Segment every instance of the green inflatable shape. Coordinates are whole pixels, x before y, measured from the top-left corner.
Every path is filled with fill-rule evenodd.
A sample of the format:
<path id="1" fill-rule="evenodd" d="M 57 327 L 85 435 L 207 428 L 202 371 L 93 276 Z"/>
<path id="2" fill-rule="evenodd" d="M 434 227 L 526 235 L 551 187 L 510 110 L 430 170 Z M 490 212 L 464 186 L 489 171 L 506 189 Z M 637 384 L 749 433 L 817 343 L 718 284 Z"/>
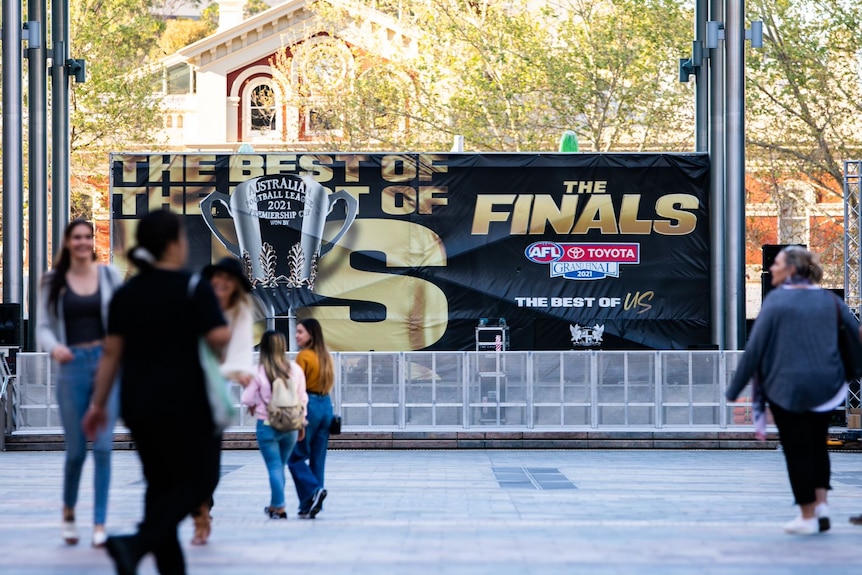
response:
<path id="1" fill-rule="evenodd" d="M 576 132 L 567 129 L 561 136 L 559 146 L 559 152 L 578 152 L 579 150 L 578 138 Z"/>

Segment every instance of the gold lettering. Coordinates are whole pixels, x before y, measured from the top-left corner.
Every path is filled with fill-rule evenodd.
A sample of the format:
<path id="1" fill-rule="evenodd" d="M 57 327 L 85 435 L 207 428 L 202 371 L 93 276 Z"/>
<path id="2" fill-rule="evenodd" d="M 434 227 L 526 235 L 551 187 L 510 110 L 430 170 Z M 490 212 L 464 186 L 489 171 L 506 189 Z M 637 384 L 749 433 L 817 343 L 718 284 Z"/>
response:
<path id="1" fill-rule="evenodd" d="M 623 305 L 624 310 L 630 310 L 636 307 L 642 307 L 635 313 L 640 314 L 648 311 L 653 307 L 648 302 L 652 300 L 654 296 L 654 292 L 651 290 L 642 293 L 638 291 L 633 294 L 631 292 L 627 293 Z"/>
<path id="2" fill-rule="evenodd" d="M 266 159 L 267 167 L 266 172 L 268 175 L 272 175 L 290 173 L 294 173 L 297 171 L 296 154 L 267 154 Z"/>
<path id="3" fill-rule="evenodd" d="M 299 161 L 299 165 L 301 170 L 300 175 L 310 175 L 318 182 L 327 182 L 333 179 L 333 172 L 331 168 L 324 166 L 333 164 L 332 156 L 327 155 L 301 155 Z"/>
<path id="4" fill-rule="evenodd" d="M 367 161 L 369 155 L 361 154 L 345 154 L 343 155 L 336 155 L 336 160 L 344 163 L 345 170 L 344 177 L 344 182 L 360 182 L 359 175 L 360 162 Z"/>
<path id="5" fill-rule="evenodd" d="M 167 183 L 173 183 L 182 184 L 184 180 L 184 172 L 183 157 L 179 155 L 165 154 L 167 155 L 151 155 L 149 158 L 149 168 L 148 183 L 159 183 L 165 181 L 165 176 L 167 176 Z"/>
<path id="6" fill-rule="evenodd" d="M 444 186 L 419 186 L 419 214 L 432 214 L 433 206 L 437 205 L 448 206 L 448 197 L 439 197 L 448 193 L 448 188 Z"/>
<path id="7" fill-rule="evenodd" d="M 534 196 L 531 194 L 522 194 L 517 196 L 512 215 L 511 229 L 510 232 L 513 235 L 524 235 L 528 233 L 528 228 L 531 208 Z"/>
<path id="8" fill-rule="evenodd" d="M 185 156 L 185 183 L 210 183 L 214 182 L 216 171 L 215 167 L 216 159 L 215 155 L 204 155 L 200 156 Z"/>
<path id="9" fill-rule="evenodd" d="M 402 215 L 411 214 L 416 211 L 416 190 L 409 186 L 388 186 L 381 191 L 381 208 L 384 213 L 391 215 Z"/>
<path id="10" fill-rule="evenodd" d="M 549 222 L 556 234 L 568 234 L 574 223 L 579 196 L 573 195 L 563 196 L 559 207 L 552 196 L 543 194 L 534 196 L 532 215 L 530 225 L 530 234 L 543 234 Z"/>
<path id="11" fill-rule="evenodd" d="M 445 293 L 433 283 L 411 276 L 364 271 L 350 267 L 350 253 L 368 251 L 385 253 L 387 268 L 406 268 L 446 266 L 447 256 L 441 238 L 427 227 L 399 220 L 357 219 L 328 257 L 320 259 L 320 272 L 314 291 L 325 296 L 347 300 L 377 302 L 385 306 L 386 318 L 377 322 L 353 322 L 350 317 L 350 306 L 326 306 L 302 308 L 297 315 L 301 318 L 311 315 L 322 322 L 327 342 L 334 350 L 356 351 L 367 350 L 372 346 L 376 350 L 420 350 L 431 346 L 443 336 L 447 328 L 449 307 Z M 331 238 L 344 222 L 327 222 L 324 235 Z M 363 333 L 358 339 L 356 333 Z"/>
<path id="12" fill-rule="evenodd" d="M 241 182 L 256 177 L 264 175 L 263 165 L 264 161 L 263 157 L 259 155 L 249 154 L 233 154 L 229 156 L 229 178 L 230 182 Z"/>
<path id="13" fill-rule="evenodd" d="M 405 182 L 413 180 L 416 176 L 416 167 L 413 158 L 407 155 L 388 155 L 381 157 L 381 175 L 386 181 L 393 182 Z"/>
<path id="14" fill-rule="evenodd" d="M 619 225 L 620 233 L 625 234 L 643 234 L 647 235 L 651 233 L 652 225 L 652 220 L 638 220 L 639 203 L 641 198 L 641 194 L 625 194 L 622 199 L 621 207 L 619 217 Z"/>
<path id="15" fill-rule="evenodd" d="M 448 173 L 448 165 L 444 164 L 434 164 L 434 161 L 444 159 L 444 156 L 436 154 L 421 154 L 419 157 L 419 181 L 431 181 L 434 173 Z"/>
<path id="16" fill-rule="evenodd" d="M 517 197 L 515 194 L 488 194 L 477 196 L 471 232 L 472 235 L 487 235 L 489 232 L 490 223 L 495 221 L 504 222 L 508 220 L 510 212 L 495 212 L 492 208 L 496 205 L 502 205 L 511 206 Z"/>
<path id="17" fill-rule="evenodd" d="M 668 194 L 658 199 L 656 203 L 656 214 L 669 220 L 655 220 L 653 229 L 656 233 L 667 235 L 686 235 L 693 232 L 697 225 L 697 216 L 693 213 L 683 210 L 696 210 L 699 206 L 699 201 L 697 197 L 687 194 Z"/>
<path id="18" fill-rule="evenodd" d="M 584 209 L 571 232 L 573 234 L 584 234 L 593 229 L 598 229 L 604 234 L 618 234 L 617 223 L 611 196 L 609 195 L 592 195 L 588 200 Z"/>

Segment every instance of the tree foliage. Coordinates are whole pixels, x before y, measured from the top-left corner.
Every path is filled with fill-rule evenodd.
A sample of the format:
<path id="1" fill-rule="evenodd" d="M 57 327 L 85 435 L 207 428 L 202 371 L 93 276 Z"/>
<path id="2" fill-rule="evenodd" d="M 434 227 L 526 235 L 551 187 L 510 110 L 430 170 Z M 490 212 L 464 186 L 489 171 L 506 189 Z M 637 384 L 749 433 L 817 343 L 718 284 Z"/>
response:
<path id="1" fill-rule="evenodd" d="M 539 10 L 531 1 L 419 0 L 375 5 L 397 17 L 391 24 L 409 39 L 403 50 L 389 51 L 369 44 L 370 33 L 362 43 L 351 44 L 354 64 L 348 84 L 321 88 L 309 95 L 302 77 L 289 73 L 294 60 L 284 52 L 281 60 L 286 96 L 292 96 L 297 106 L 316 106 L 338 119 L 339 129 L 326 134 L 336 143 L 358 147 L 448 147 L 453 135 L 463 135 L 471 149 L 504 151 L 555 149 L 562 131 L 574 128 L 594 150 L 629 149 L 678 149 L 691 144 L 693 106 L 690 92 L 676 82 L 676 62 L 690 41 L 692 13 L 676 0 L 571 0 Z M 314 6 L 324 30 L 369 29 L 362 11 L 319 0 Z"/>
<path id="2" fill-rule="evenodd" d="M 862 23 L 862 5 L 836 0 L 823 0 L 800 2 L 793 0 L 754 0 L 748 5 L 751 18 L 763 20 L 764 45 L 762 50 L 749 50 L 747 65 L 747 141 L 750 169 L 770 174 L 775 179 L 777 191 L 782 178 L 806 178 L 816 186 L 820 195 L 833 194 L 843 186 L 843 160 L 856 158 L 862 150 L 862 133 L 859 118 L 862 111 L 862 90 L 859 55 L 862 48 L 862 37 L 858 32 Z"/>
<path id="3" fill-rule="evenodd" d="M 73 83 L 70 91 L 71 113 L 71 144 L 73 151 L 95 152 L 131 142 L 138 144 L 152 141 L 154 130 L 161 125 L 158 101 L 154 96 L 152 78 L 144 72 L 151 52 L 163 27 L 163 23 L 150 14 L 148 4 L 133 0 L 81 0 L 70 4 L 70 43 L 72 56 L 85 59 L 87 64 L 87 82 L 79 84 Z"/>

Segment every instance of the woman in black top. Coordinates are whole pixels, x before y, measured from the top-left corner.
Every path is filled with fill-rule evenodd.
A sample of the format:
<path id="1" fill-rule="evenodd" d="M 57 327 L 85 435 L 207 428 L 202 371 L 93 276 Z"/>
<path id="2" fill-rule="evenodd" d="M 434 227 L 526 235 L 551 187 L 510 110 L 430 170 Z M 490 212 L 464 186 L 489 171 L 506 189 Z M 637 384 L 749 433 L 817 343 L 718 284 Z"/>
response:
<path id="1" fill-rule="evenodd" d="M 67 544 L 77 544 L 79 536 L 75 521 L 75 511 L 82 472 L 86 457 L 86 442 L 81 423 L 93 393 L 95 372 L 102 352 L 102 344 L 107 326 L 108 306 L 114 292 L 122 283 L 119 272 L 114 267 L 98 264 L 96 256 L 93 223 L 76 218 L 66 226 L 62 246 L 52 270 L 42 278 L 36 334 L 39 345 L 57 363 L 56 395 L 64 431 L 66 450 L 63 489 L 63 519 L 62 536 Z M 113 430 L 117 412 L 117 394 L 113 393 L 108 403 L 107 425 L 93 442 L 94 480 L 94 525 L 92 539 L 93 546 L 102 547 L 107 539 L 105 527 L 110 479 Z"/>
<path id="2" fill-rule="evenodd" d="M 138 245 L 128 256 L 141 271 L 117 291 L 110 305 L 105 351 L 97 372 L 93 402 L 84 422 L 85 429 L 91 436 L 104 424 L 106 402 L 114 376 L 121 367 L 120 412 L 134 439 L 147 483 L 144 517 L 135 535 L 109 537 L 106 545 L 119 574 L 133 574 L 141 557 L 153 552 L 160 574 L 179 575 L 185 574 L 185 562 L 177 535 L 178 523 L 212 492 L 212 479 L 217 476 L 219 445 L 207 397 L 203 372 L 198 359 L 198 339 L 202 336 L 213 349 L 221 350 L 228 341 L 229 332 L 209 282 L 199 281 L 190 294 L 191 274 L 183 270 L 189 249 L 180 217 L 166 211 L 148 213 L 140 222 L 136 234 Z"/>

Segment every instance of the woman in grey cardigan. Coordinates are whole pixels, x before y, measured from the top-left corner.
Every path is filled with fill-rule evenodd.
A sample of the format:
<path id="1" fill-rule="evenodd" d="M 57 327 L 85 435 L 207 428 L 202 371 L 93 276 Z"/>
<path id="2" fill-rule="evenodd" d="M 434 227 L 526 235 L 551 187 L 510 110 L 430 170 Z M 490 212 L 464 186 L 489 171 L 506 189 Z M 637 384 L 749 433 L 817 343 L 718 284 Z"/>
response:
<path id="1" fill-rule="evenodd" d="M 102 353 L 102 343 L 107 325 L 108 305 L 115 291 L 123 282 L 116 268 L 97 264 L 96 260 L 93 225 L 89 221 L 77 219 L 69 223 L 65 230 L 62 248 L 52 270 L 45 274 L 41 283 L 37 332 L 38 345 L 57 363 L 56 394 L 65 436 L 66 450 L 63 490 L 63 512 L 62 535 L 67 544 L 77 544 L 79 537 L 75 522 L 75 511 L 81 475 L 86 456 L 86 440 L 82 427 L 82 420 L 91 400 L 96 369 Z M 104 546 L 106 539 L 105 526 L 110 475 L 110 463 L 114 423 L 118 409 L 117 393 L 111 399 L 111 423 L 95 440 L 93 446 L 95 478 L 93 546 Z"/>
<path id="2" fill-rule="evenodd" d="M 766 297 L 732 381 L 726 393 L 727 399 L 734 402 L 754 375 L 768 403 L 778 429 L 793 493 L 802 513 L 783 527 L 787 533 L 812 534 L 828 530 L 830 526 L 827 498 L 830 479 L 830 465 L 827 443 L 830 412 L 844 401 L 848 389 L 837 343 L 838 321 L 855 334 L 860 325 L 845 304 L 832 293 L 816 285 L 822 278 L 823 273 L 816 256 L 800 246 L 788 246 L 779 253 L 771 267 L 773 291 Z"/>

